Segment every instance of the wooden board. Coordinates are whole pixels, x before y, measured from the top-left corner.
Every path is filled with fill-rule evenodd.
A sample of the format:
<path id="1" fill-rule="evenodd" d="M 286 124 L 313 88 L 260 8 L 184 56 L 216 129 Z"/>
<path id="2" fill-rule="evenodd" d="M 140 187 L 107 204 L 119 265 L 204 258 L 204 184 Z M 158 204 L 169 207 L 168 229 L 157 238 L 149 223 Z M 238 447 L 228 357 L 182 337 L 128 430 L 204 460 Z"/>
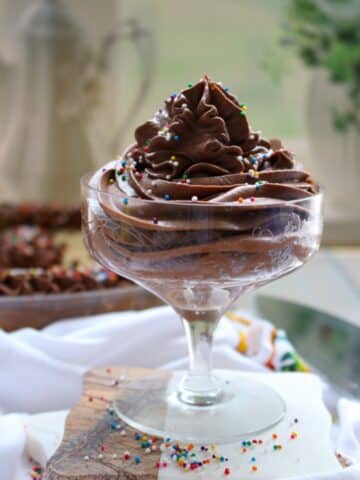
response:
<path id="1" fill-rule="evenodd" d="M 48 463 L 46 476 L 47 480 L 135 480 L 145 479 L 150 480 L 157 479 L 158 473 L 156 463 L 160 461 L 160 440 L 155 442 L 156 450 L 146 454 L 141 447 L 139 441 L 134 438 L 136 431 L 122 423 L 115 414 L 111 414 L 111 404 L 115 394 L 121 392 L 121 382 L 123 378 L 132 379 L 143 378 L 153 374 L 155 370 L 136 368 L 118 367 L 110 369 L 100 369 L 89 372 L 84 378 L 84 393 L 77 405 L 72 409 L 66 421 L 64 437 L 60 446 Z M 124 460 L 124 454 L 127 450 L 131 455 L 129 460 Z M 135 464 L 135 455 L 142 459 L 140 464 Z"/>
<path id="2" fill-rule="evenodd" d="M 216 454 L 216 460 L 199 472 L 186 474 L 168 458 L 172 443 L 163 443 L 161 439 L 155 439 L 156 449 L 146 453 L 139 440 L 135 439 L 135 434 L 140 434 L 122 423 L 111 410 L 111 405 L 115 395 L 128 395 L 121 385 L 127 385 L 129 380 L 137 380 L 143 385 L 145 379 L 152 381 L 149 377 L 161 373 L 163 381 L 167 382 L 171 371 L 122 367 L 97 369 L 85 375 L 83 396 L 67 417 L 63 442 L 47 464 L 46 480 L 147 480 L 191 478 L 221 479 L 227 477 L 226 466 L 234 473 L 228 478 L 239 478 L 250 480 L 273 480 L 287 476 L 315 474 L 340 471 L 339 465 L 335 458 L 329 435 L 331 419 L 322 402 L 323 385 L 314 375 L 289 373 L 255 374 L 260 381 L 268 382 L 282 394 L 289 408 L 283 422 L 276 426 L 276 440 L 273 435 L 274 430 L 270 429 L 258 435 L 256 442 L 244 450 L 242 442 L 218 446 L 204 457 Z M 280 442 L 282 446 L 280 453 L 273 450 L 274 442 Z M 295 428 L 298 434 L 295 441 L 290 437 Z M 131 456 L 127 461 L 124 457 L 124 452 L 130 452 Z M 312 402 L 303 402 L 303 398 L 308 398 L 312 395 Z M 140 456 L 141 462 L 136 465 L 135 456 Z M 199 450 L 203 448 L 198 445 L 194 450 L 200 456 Z M 231 375 L 236 376 L 241 374 L 233 371 Z M 253 455 L 256 460 L 256 465 L 252 462 Z M 225 464 L 218 459 L 225 458 Z M 147 400 L 140 397 L 139 402 Z M 313 443 L 314 435 L 318 440 Z M 258 471 L 252 471 L 254 465 Z M 164 452 L 159 448 L 162 444 Z"/>

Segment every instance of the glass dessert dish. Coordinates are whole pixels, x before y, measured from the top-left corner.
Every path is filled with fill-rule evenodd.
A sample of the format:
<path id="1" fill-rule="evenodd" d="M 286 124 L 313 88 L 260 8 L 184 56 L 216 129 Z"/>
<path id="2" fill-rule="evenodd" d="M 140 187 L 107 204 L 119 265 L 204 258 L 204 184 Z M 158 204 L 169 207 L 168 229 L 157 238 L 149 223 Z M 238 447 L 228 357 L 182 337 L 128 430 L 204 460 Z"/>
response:
<path id="1" fill-rule="evenodd" d="M 192 441 L 225 441 L 260 431 L 277 423 L 284 414 L 285 406 L 280 397 L 268 387 L 248 378 L 238 383 L 226 384 L 226 380 L 211 372 L 211 350 L 214 331 L 221 316 L 241 294 L 275 279 L 301 266 L 318 248 L 321 230 L 321 194 L 289 203 L 285 206 L 266 205 L 269 218 L 264 222 L 262 209 L 258 213 L 260 218 L 249 235 L 229 229 L 232 222 L 246 223 L 253 214 L 244 204 L 224 204 L 218 209 L 216 205 L 179 203 L 172 205 L 171 220 L 178 228 L 161 231 L 160 218 L 166 218 L 168 204 L 153 204 L 147 200 L 132 199 L 126 204 L 117 196 L 100 191 L 88 185 L 92 175 L 84 177 L 82 183 L 83 205 L 83 226 L 86 244 L 90 252 L 98 262 L 117 273 L 127 277 L 155 294 L 174 308 L 183 321 L 189 345 L 190 370 L 177 387 L 167 376 L 127 386 L 132 398 L 120 398 L 116 404 L 119 415 L 131 425 L 147 433 Z M 124 216 L 124 220 L 111 218 L 106 212 L 106 208 L 114 208 Z M 157 224 L 144 220 L 150 208 L 150 218 L 156 210 L 159 219 Z M 170 416 L 180 421 L 166 426 Z"/>
<path id="2" fill-rule="evenodd" d="M 308 174 L 296 168 L 290 153 L 283 148 L 278 140 L 268 142 L 250 131 L 244 112 L 244 106 L 218 84 L 205 77 L 199 83 L 168 99 L 164 110 L 160 110 L 155 118 L 137 129 L 135 135 L 137 144 L 128 148 L 120 160 L 112 162 L 97 172 L 85 175 L 81 181 L 83 230 L 86 246 L 93 257 L 105 267 L 139 284 L 173 307 L 183 321 L 189 347 L 190 367 L 186 375 L 164 371 L 156 375 L 151 374 L 141 381 L 125 379 L 115 402 L 116 413 L 129 425 L 143 432 L 180 441 L 226 443 L 257 433 L 273 426 L 283 418 L 287 406 L 275 391 L 246 374 L 235 377 L 226 371 L 212 372 L 211 357 L 213 334 L 222 315 L 240 295 L 289 273 L 304 264 L 319 247 L 322 229 L 322 195 Z"/>

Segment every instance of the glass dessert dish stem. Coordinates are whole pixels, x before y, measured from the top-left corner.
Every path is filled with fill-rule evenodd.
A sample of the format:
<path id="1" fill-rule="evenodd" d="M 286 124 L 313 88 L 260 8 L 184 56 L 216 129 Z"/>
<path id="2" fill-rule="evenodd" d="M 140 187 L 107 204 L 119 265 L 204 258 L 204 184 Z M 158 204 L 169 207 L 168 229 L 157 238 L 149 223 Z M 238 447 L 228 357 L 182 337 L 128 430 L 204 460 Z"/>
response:
<path id="1" fill-rule="evenodd" d="M 181 382 L 178 393 L 178 398 L 184 403 L 196 406 L 205 406 L 216 404 L 221 398 L 221 389 L 216 379 L 212 374 L 212 348 L 214 332 L 218 323 L 218 319 L 214 320 L 209 320 L 201 319 L 193 321 L 182 318 L 187 338 L 189 354 L 189 370 Z"/>

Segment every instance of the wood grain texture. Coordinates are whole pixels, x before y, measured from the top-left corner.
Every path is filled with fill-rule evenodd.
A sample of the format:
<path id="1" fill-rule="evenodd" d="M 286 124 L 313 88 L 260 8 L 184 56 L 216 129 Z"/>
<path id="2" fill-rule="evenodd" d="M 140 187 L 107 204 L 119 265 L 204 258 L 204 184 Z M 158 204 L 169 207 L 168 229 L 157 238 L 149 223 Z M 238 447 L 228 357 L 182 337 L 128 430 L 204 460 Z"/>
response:
<path id="1" fill-rule="evenodd" d="M 115 395 L 121 394 L 121 382 L 124 378 L 133 380 L 142 378 L 154 374 L 155 370 L 136 368 L 118 367 L 106 369 L 98 369 L 87 373 L 84 379 L 84 388 L 83 395 L 77 405 L 72 409 L 67 418 L 63 440 L 60 446 L 48 463 L 46 475 L 47 480 L 141 480 L 155 480 L 158 476 L 158 470 L 155 465 L 160 459 L 160 452 L 159 448 L 147 455 L 134 437 L 136 431 L 122 423 L 116 415 L 108 412 Z M 126 450 L 131 454 L 130 460 L 125 460 L 123 455 Z M 141 457 L 141 463 L 136 464 L 133 458 L 137 455 Z M 127 435 L 121 434 L 124 429 Z M 115 429 L 110 426 L 118 425 Z M 157 446 L 162 442 L 158 441 Z"/>

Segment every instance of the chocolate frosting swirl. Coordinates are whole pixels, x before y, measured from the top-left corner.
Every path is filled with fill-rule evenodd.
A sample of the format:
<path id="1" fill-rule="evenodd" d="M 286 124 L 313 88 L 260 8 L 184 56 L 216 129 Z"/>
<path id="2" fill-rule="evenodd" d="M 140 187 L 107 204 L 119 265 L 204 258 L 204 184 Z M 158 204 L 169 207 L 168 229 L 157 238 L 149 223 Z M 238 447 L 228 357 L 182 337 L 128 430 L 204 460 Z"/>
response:
<path id="1" fill-rule="evenodd" d="M 291 152 L 284 148 L 280 140 L 274 139 L 267 140 L 250 128 L 246 115 L 247 108 L 218 83 L 205 76 L 197 84 L 169 97 L 153 118 L 137 128 L 135 132 L 136 144 L 129 146 L 120 159 L 112 162 L 96 173 L 90 183 L 99 190 L 112 196 L 99 196 L 99 202 L 105 214 L 103 232 L 116 249 L 130 259 L 139 259 L 143 269 L 150 271 L 155 267 L 151 260 L 189 256 L 189 263 L 193 255 L 213 254 L 224 248 L 232 252 L 260 255 L 272 265 L 275 251 L 288 248 L 298 234 L 275 240 L 275 236 L 284 231 L 290 223 L 298 229 L 309 214 L 305 203 L 319 189 L 311 177 L 297 165 Z M 306 257 L 307 248 L 298 247 L 298 257 Z M 305 200 L 301 205 L 293 204 L 291 200 Z M 196 203 L 196 214 L 188 210 Z M 209 232 L 210 215 L 213 231 Z"/>
<path id="2" fill-rule="evenodd" d="M 195 196 L 198 200 L 225 201 L 233 201 L 240 197 L 254 196 L 259 197 L 257 190 L 251 189 L 241 190 L 236 187 L 243 185 L 254 185 L 258 182 L 270 184 L 280 184 L 289 187 L 283 194 L 288 199 L 299 198 L 298 188 L 309 195 L 315 191 L 315 186 L 307 173 L 297 169 L 291 153 L 283 147 L 279 140 L 264 140 L 258 132 L 252 132 L 245 114 L 247 108 L 219 84 L 205 77 L 195 85 L 166 100 L 164 109 L 159 110 L 153 119 L 138 127 L 135 132 L 136 145 L 130 147 L 117 165 L 117 178 L 120 189 L 126 167 L 131 166 L 127 171 L 126 179 L 136 194 L 143 198 L 165 198 L 165 200 L 191 200 Z M 270 198 L 279 194 L 279 190 L 266 187 L 266 195 Z M 235 188 L 234 195 L 216 197 Z"/>
<path id="3" fill-rule="evenodd" d="M 179 177 L 184 174 L 202 176 L 236 173 L 244 171 L 244 164 L 239 158 L 249 146 L 248 142 L 250 131 L 246 117 L 242 115 L 242 110 L 235 100 L 215 83 L 210 83 L 208 79 L 204 79 L 194 86 L 182 92 L 176 97 L 172 96 L 166 103 L 165 113 L 160 112 L 158 123 L 148 122 L 136 130 L 135 135 L 138 145 L 144 147 L 149 139 L 149 151 L 146 157 L 147 161 L 147 169 L 152 176 L 165 179 Z M 172 156 L 176 156 L 177 164 L 170 160 Z M 170 138 L 165 136 L 171 130 Z"/>

